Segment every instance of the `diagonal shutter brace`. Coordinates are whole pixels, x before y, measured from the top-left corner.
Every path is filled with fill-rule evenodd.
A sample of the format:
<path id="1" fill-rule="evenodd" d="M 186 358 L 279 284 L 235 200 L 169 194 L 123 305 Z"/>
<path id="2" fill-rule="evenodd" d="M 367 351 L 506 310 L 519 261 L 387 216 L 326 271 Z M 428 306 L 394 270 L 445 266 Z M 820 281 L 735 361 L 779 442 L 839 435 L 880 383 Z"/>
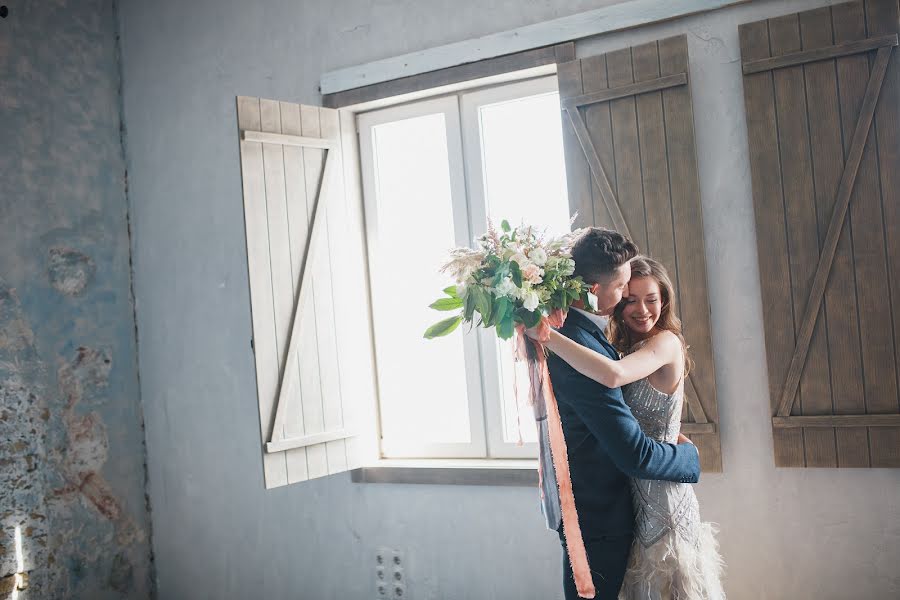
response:
<path id="1" fill-rule="evenodd" d="M 290 323 L 287 352 L 280 369 L 276 409 L 273 427 L 266 445 L 266 453 L 273 453 L 349 438 L 354 434 L 343 429 L 289 438 L 284 438 L 284 427 L 287 416 L 288 399 L 296 392 L 294 382 L 300 377 L 287 377 L 294 374 L 287 369 L 297 369 L 299 364 L 296 358 L 299 351 L 301 337 L 299 313 L 307 304 L 312 290 L 312 269 L 310 268 L 321 244 L 325 213 L 330 199 L 334 194 L 330 193 L 333 180 L 336 175 L 337 162 L 334 152 L 338 147 L 338 140 L 246 130 L 242 130 L 240 138 L 244 141 L 323 149 L 327 152 L 319 189 L 310 219 L 310 230 L 300 269 L 300 279 Z"/>

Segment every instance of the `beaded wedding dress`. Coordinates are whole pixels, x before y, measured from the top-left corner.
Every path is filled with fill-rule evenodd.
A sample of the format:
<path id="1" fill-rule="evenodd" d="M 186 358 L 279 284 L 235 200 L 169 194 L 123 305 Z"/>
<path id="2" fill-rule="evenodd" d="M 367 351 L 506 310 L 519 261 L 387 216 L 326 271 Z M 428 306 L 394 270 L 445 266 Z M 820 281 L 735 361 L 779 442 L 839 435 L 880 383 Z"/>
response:
<path id="1" fill-rule="evenodd" d="M 631 483 L 635 518 L 635 539 L 623 585 L 619 596 L 619 600 L 720 600 L 725 598 L 721 584 L 722 560 L 719 554 L 715 525 L 700 521 L 698 502 L 691 484 L 664 481 L 632 479 Z M 683 379 L 674 393 L 666 394 L 657 390 L 645 378 L 623 387 L 624 398 L 646 435 L 658 441 L 676 443 L 680 429 L 684 389 Z"/>

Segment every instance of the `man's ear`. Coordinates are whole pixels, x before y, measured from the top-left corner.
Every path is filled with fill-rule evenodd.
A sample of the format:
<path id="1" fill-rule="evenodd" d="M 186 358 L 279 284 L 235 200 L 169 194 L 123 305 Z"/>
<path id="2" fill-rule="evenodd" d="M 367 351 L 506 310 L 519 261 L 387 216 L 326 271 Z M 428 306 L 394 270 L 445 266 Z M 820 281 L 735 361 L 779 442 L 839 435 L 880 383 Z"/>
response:
<path id="1" fill-rule="evenodd" d="M 591 284 L 590 288 L 589 289 L 590 293 L 594 294 L 595 295 L 599 295 L 599 293 L 602 289 L 602 285 L 598 282 L 598 283 Z"/>

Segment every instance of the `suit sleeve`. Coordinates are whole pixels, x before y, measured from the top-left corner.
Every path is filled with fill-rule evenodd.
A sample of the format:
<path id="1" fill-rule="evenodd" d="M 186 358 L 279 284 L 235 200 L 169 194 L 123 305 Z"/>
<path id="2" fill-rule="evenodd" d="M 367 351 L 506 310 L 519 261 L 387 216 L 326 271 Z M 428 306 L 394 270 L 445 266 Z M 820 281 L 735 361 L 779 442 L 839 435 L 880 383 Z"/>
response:
<path id="1" fill-rule="evenodd" d="M 653 479 L 689 483 L 694 483 L 699 480 L 700 470 L 698 451 L 694 445 L 662 443 L 646 436 L 625 402 L 619 388 L 611 389 L 582 375 L 563 363 L 562 368 L 554 369 L 552 382 L 558 401 L 567 404 L 578 416 L 603 447 L 617 467 L 628 476 L 641 479 Z"/>

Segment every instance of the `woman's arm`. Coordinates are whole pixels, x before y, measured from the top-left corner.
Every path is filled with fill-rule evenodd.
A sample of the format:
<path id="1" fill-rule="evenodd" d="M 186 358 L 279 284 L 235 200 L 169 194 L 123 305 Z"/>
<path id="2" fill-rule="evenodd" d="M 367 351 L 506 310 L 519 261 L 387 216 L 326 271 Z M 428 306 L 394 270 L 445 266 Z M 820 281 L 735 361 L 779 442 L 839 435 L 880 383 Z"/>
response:
<path id="1" fill-rule="evenodd" d="M 677 359 L 680 354 L 680 341 L 670 332 L 663 332 L 654 336 L 640 349 L 618 361 L 613 360 L 577 343 L 552 329 L 549 332 L 549 340 L 543 343 L 577 371 L 589 378 L 611 388 L 618 387 L 636 381 L 653 373 L 663 366 Z"/>

